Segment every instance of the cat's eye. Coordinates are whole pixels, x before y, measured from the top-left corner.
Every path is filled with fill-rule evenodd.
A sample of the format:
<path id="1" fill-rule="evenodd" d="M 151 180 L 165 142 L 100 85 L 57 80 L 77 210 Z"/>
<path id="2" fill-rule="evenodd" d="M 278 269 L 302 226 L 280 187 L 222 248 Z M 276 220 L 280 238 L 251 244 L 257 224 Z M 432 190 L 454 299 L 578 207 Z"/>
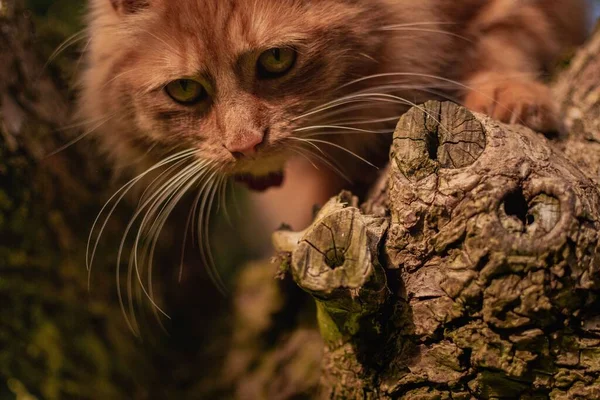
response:
<path id="1" fill-rule="evenodd" d="M 179 103 L 187 105 L 191 105 L 200 103 L 209 99 L 208 93 L 204 85 L 197 81 L 189 79 L 179 79 L 169 83 L 165 88 L 166 93 L 174 100 Z"/>
<path id="2" fill-rule="evenodd" d="M 274 48 L 267 50 L 260 55 L 257 64 L 257 72 L 260 79 L 272 79 L 280 77 L 289 72 L 293 67 L 296 61 L 297 54 L 296 51 L 290 48 Z"/>

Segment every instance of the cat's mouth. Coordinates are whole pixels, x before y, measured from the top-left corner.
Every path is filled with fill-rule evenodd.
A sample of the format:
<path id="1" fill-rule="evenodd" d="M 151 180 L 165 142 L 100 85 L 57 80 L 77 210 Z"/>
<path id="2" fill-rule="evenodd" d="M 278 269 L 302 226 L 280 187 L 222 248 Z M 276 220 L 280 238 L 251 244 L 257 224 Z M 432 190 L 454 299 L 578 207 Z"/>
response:
<path id="1" fill-rule="evenodd" d="M 234 175 L 234 180 L 243 184 L 247 186 L 250 190 L 262 192 L 270 188 L 274 187 L 278 187 L 282 185 L 284 180 L 284 175 L 283 171 L 278 171 L 276 172 L 272 172 L 265 175 L 260 176 L 249 173 L 242 173 Z"/>

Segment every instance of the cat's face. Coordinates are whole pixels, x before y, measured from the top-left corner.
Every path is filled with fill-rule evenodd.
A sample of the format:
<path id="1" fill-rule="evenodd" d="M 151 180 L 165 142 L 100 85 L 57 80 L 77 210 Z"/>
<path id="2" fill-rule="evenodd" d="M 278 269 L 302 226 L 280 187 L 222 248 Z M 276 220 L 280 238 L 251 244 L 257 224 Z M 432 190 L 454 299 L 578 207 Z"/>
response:
<path id="1" fill-rule="evenodd" d="M 90 25 L 91 35 L 89 66 L 84 77 L 84 110 L 88 116 L 112 118 L 106 125 L 120 132 L 101 131 L 102 135 L 120 135 L 120 141 L 114 140 L 114 148 L 123 150 L 140 143 L 165 148 L 197 148 L 199 157 L 215 162 L 222 171 L 233 174 L 265 175 L 281 170 L 286 158 L 294 152 L 296 130 L 316 118 L 304 114 L 344 93 L 339 87 L 374 68 L 382 42 L 372 31 L 382 19 L 375 1 L 328 0 L 93 0 Z"/>

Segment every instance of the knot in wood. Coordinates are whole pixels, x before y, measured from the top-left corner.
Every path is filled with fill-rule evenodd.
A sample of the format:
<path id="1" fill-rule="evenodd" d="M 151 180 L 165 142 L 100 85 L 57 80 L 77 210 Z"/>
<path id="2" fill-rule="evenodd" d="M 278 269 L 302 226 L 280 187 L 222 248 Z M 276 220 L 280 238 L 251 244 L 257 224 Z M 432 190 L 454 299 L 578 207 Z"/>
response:
<path id="1" fill-rule="evenodd" d="M 558 223 L 561 216 L 561 208 L 560 201 L 556 198 L 550 195 L 542 193 L 534 196 L 533 198 L 526 199 L 521 188 L 519 188 L 506 195 L 498 211 L 501 223 L 505 230 L 520 236 L 538 237 L 543 236 L 551 232 Z"/>
<path id="2" fill-rule="evenodd" d="M 509 246 L 526 254 L 534 254 L 552 247 L 556 243 L 563 243 L 564 235 L 570 230 L 569 226 L 574 223 L 575 205 L 575 194 L 568 183 L 555 179 L 531 177 L 531 180 L 507 185 L 505 194 L 500 197 L 497 212 L 501 229 L 505 231 L 504 235 L 499 235 Z"/>
<path id="3" fill-rule="evenodd" d="M 340 247 L 336 247 L 334 243 L 334 247 L 325 252 L 324 256 L 325 258 L 325 262 L 331 269 L 335 269 L 339 267 L 343 266 L 346 260 L 346 253 L 347 249 Z"/>

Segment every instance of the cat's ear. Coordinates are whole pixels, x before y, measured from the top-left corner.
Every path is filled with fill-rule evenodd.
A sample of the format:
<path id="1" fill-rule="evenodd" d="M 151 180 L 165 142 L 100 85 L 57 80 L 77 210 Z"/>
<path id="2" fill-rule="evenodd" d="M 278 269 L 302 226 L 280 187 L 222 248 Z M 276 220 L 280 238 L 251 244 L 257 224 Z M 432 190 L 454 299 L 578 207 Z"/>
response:
<path id="1" fill-rule="evenodd" d="M 131 14 L 136 13 L 145 9 L 149 7 L 151 0 L 110 0 L 113 7 L 118 13 L 123 14 Z"/>

